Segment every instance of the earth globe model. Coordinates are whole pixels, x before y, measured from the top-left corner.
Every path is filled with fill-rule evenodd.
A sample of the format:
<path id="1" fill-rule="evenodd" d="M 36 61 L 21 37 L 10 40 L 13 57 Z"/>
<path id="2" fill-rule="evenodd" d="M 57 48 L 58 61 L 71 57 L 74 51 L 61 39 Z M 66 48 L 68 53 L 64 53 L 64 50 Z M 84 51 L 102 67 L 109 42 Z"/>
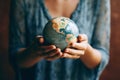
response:
<path id="1" fill-rule="evenodd" d="M 45 40 L 46 43 L 48 44 L 52 44 L 61 49 L 62 50 L 63 50 L 67 47 L 69 47 L 72 42 L 76 42 L 77 41 L 77 37 L 79 33 L 77 25 L 70 19 L 65 17 L 58 17 L 54 18 L 52 20 L 48 21 L 48 22 L 45 26 L 44 30 L 43 31 L 43 36 Z"/>

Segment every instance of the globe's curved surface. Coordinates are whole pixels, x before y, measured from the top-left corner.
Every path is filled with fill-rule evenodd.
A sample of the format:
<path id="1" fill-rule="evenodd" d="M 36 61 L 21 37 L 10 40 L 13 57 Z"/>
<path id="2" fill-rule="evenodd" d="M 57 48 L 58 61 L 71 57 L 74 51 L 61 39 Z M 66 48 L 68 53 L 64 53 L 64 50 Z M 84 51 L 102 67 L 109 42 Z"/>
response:
<path id="1" fill-rule="evenodd" d="M 57 45 L 55 46 L 59 48 L 62 50 L 64 50 L 67 46 L 68 48 L 71 42 L 76 42 L 77 41 L 77 37 L 79 33 L 78 29 L 76 25 L 73 21 L 68 18 L 64 17 L 58 17 L 56 18 L 55 18 L 49 21 L 48 22 L 45 26 L 44 30 L 43 31 L 43 35 L 46 43 L 47 42 L 49 44 Z"/>

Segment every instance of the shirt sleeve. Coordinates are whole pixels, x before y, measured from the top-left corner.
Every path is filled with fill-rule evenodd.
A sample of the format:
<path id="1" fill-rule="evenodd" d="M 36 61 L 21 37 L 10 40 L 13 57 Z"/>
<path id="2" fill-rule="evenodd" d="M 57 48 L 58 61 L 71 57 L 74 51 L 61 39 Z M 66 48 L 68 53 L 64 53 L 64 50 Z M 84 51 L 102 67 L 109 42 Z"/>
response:
<path id="1" fill-rule="evenodd" d="M 25 34 L 26 36 L 25 31 L 25 18 L 24 5 L 23 0 L 11 0 L 10 16 L 9 31 L 9 58 L 10 62 L 16 72 L 18 69 L 18 68 L 15 57 L 16 55 L 16 54 L 20 48 L 25 48 L 26 46 L 26 45 L 25 41 L 26 43 Z"/>
<path id="2" fill-rule="evenodd" d="M 100 76 L 100 75 L 108 63 L 109 61 L 109 55 L 110 41 L 110 0 L 97 0 L 100 1 L 99 7 L 99 11 L 96 24 L 95 26 L 92 42 L 92 46 L 96 49 L 100 51 L 101 53 L 102 58 L 100 63 L 97 67 L 96 69 L 96 73 L 97 77 Z"/>

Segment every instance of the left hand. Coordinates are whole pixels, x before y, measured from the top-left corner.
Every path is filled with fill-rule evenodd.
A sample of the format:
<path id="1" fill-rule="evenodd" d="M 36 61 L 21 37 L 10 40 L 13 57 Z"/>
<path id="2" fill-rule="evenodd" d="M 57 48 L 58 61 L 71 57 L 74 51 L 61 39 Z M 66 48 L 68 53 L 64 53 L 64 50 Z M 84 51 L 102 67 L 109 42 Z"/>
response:
<path id="1" fill-rule="evenodd" d="M 86 50 L 88 46 L 88 40 L 87 35 L 83 34 L 79 34 L 79 36 L 77 38 L 77 42 L 75 43 L 71 43 L 70 47 L 65 49 L 64 53 L 63 51 L 63 56 L 61 57 L 66 58 L 77 59 L 81 57 L 83 55 L 84 55 Z"/>

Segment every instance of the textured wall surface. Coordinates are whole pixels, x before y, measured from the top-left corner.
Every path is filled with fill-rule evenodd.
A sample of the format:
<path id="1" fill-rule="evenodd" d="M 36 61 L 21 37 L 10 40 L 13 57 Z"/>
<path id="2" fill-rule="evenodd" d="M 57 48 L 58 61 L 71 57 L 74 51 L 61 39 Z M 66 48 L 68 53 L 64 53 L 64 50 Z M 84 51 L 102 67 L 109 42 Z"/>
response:
<path id="1" fill-rule="evenodd" d="M 9 9 L 9 5 L 10 1 L 8 0 L 0 0 L 0 80 L 14 80 L 14 75 L 10 65 L 9 66 L 8 57 L 8 21 L 9 23 L 8 19 Z"/>
<path id="2" fill-rule="evenodd" d="M 101 80 L 120 80 L 120 57 L 119 59 L 120 55 L 120 10 L 119 8 L 120 4 L 120 0 L 111 0 L 111 6 L 112 4 L 111 9 L 112 14 L 111 17 L 111 40 L 110 61 L 107 67 L 103 73 L 101 77 Z M 14 80 L 14 73 L 10 65 L 9 66 L 8 55 L 8 28 L 9 20 L 8 16 L 9 12 L 9 6 L 10 0 L 0 0 L 0 80 Z"/>

